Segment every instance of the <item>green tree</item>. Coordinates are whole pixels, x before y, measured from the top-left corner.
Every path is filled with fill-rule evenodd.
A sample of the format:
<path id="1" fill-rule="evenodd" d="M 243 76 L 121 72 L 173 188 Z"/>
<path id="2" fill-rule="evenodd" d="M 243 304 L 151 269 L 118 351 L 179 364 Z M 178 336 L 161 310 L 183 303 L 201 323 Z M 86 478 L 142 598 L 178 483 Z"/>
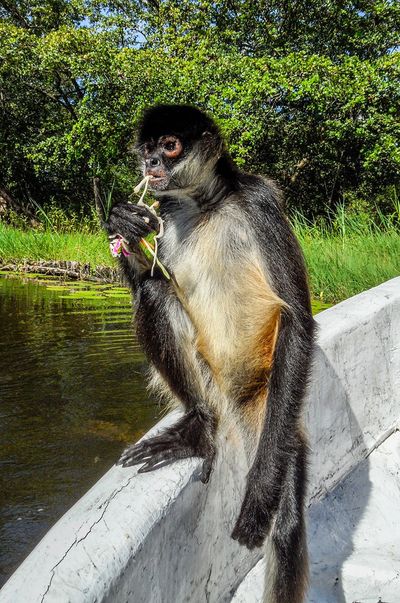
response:
<path id="1" fill-rule="evenodd" d="M 118 1 L 113 2 L 50 0 L 43 2 L 0 1 L 0 184 L 22 202 L 44 203 L 53 198 L 62 206 L 92 204 L 92 178 L 99 175 L 106 188 L 113 189 L 115 196 L 129 194 L 135 181 L 134 162 L 127 150 L 142 109 L 156 102 L 191 102 L 213 113 L 227 137 L 234 157 L 242 166 L 275 177 L 285 189 L 289 204 L 312 214 L 322 213 L 340 201 L 386 205 L 388 194 L 399 189 L 399 65 L 398 40 L 400 7 L 392 0 L 352 2 L 231 0 L 212 2 L 208 0 Z"/>

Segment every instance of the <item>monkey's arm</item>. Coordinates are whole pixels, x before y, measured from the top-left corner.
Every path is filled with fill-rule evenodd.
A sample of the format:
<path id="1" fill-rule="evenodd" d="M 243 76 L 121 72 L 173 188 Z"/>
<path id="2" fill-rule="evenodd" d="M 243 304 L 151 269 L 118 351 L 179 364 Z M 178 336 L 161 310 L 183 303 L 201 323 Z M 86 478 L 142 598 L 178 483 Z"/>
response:
<path id="1" fill-rule="evenodd" d="M 136 318 L 137 334 L 147 356 L 162 376 L 175 396 L 183 403 L 188 413 L 179 421 L 165 432 L 142 443 L 129 447 L 122 455 L 120 463 L 127 466 L 144 463 L 139 472 L 150 471 L 180 458 L 197 456 L 205 458 L 201 479 L 207 482 L 215 453 L 214 437 L 217 424 L 216 416 L 205 402 L 206 390 L 212 380 L 212 375 L 207 365 L 196 352 L 194 345 L 194 331 L 193 326 L 176 293 L 176 285 L 171 281 L 167 281 L 157 266 L 152 277 L 150 273 L 150 265 L 138 247 L 139 239 L 158 227 L 158 223 L 154 215 L 146 207 L 139 207 L 129 204 L 119 204 L 112 209 L 109 221 L 105 226 L 110 235 L 119 234 L 125 238 L 137 253 L 128 257 L 120 256 L 120 263 L 126 279 L 135 294 Z"/>
<path id="2" fill-rule="evenodd" d="M 178 287 L 174 280 L 167 281 L 159 268 L 155 266 L 154 275 L 151 276 L 150 264 L 143 255 L 138 246 L 140 239 L 158 228 L 157 218 L 145 207 L 125 203 L 114 206 L 106 227 L 112 235 L 119 234 L 125 238 L 136 253 L 128 257 L 120 256 L 121 265 L 127 279 L 135 295 L 136 323 L 138 338 L 148 358 L 159 371 L 174 393 L 188 409 L 200 406 L 211 377 L 211 372 L 196 352 L 194 344 L 195 334 L 193 325 L 177 294 Z"/>

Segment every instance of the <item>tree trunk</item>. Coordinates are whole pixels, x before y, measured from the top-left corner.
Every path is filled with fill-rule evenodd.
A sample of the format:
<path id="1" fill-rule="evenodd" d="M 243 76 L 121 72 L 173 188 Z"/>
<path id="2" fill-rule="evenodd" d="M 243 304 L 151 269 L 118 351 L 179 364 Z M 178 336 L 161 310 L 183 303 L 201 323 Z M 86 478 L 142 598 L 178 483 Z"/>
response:
<path id="1" fill-rule="evenodd" d="M 4 186 L 0 183 L 0 217 L 4 216 L 10 210 L 12 210 L 18 214 L 26 218 L 29 222 L 31 226 L 38 226 L 39 224 L 34 214 L 31 210 L 21 203 L 16 200 Z"/>

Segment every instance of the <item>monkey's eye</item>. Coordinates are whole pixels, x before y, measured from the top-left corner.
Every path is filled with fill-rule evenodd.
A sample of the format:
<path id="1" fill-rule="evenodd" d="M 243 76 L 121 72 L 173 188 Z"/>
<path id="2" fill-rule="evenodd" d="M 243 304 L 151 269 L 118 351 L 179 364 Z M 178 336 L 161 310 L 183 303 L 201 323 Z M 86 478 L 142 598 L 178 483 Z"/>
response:
<path id="1" fill-rule="evenodd" d="M 165 136 L 160 139 L 159 143 L 162 147 L 164 153 L 167 157 L 172 159 L 177 158 L 181 154 L 183 149 L 182 145 L 180 141 L 177 137 L 173 136 Z"/>

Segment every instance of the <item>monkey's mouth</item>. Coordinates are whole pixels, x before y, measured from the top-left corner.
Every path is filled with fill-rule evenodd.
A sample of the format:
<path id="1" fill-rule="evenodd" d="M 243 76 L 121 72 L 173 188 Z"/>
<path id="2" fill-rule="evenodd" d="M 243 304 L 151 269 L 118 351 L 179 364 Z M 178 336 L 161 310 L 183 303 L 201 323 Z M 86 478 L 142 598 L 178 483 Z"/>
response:
<path id="1" fill-rule="evenodd" d="M 165 190 L 168 186 L 170 178 L 165 172 L 158 172 L 156 173 L 152 171 L 147 171 L 146 175 L 150 176 L 149 183 L 149 188 L 156 191 L 159 190 Z"/>

